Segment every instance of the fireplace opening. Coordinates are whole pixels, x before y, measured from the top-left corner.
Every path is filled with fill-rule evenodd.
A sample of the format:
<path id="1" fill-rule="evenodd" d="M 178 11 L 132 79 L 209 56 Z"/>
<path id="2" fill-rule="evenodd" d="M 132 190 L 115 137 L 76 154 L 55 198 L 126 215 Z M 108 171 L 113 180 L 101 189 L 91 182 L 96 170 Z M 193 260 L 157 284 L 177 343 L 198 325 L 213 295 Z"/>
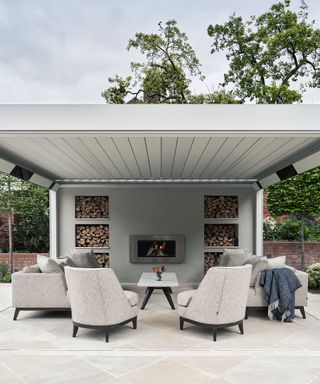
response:
<path id="1" fill-rule="evenodd" d="M 149 240 L 138 240 L 138 257 L 175 257 L 176 255 L 176 242 L 173 240 L 159 240 L 155 241 Z"/>
<path id="2" fill-rule="evenodd" d="M 185 245 L 185 237 L 182 235 L 130 235 L 130 263 L 180 263 L 184 261 Z"/>

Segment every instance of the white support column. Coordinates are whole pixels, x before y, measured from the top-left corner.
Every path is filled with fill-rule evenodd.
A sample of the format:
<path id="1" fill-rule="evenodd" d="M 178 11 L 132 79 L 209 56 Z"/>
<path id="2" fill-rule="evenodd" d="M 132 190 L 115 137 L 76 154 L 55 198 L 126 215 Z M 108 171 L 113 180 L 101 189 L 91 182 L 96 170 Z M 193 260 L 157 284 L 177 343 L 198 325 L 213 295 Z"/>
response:
<path id="1" fill-rule="evenodd" d="M 256 235 L 255 248 L 256 255 L 261 256 L 263 256 L 263 189 L 256 191 Z"/>
<path id="2" fill-rule="evenodd" d="M 57 258 L 57 192 L 52 190 L 49 190 L 49 201 L 50 213 L 49 220 L 50 242 L 50 257 L 53 258 Z"/>

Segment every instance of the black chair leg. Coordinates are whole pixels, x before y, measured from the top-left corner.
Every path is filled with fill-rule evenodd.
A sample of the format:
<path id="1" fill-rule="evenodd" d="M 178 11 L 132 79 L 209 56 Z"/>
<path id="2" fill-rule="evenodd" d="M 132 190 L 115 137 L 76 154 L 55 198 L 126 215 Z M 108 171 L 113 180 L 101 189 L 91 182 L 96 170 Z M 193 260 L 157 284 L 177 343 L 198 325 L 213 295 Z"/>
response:
<path id="1" fill-rule="evenodd" d="M 300 311 L 303 318 L 303 319 L 307 319 L 306 318 L 305 308 L 303 306 L 299 308 Z"/>
<path id="2" fill-rule="evenodd" d="M 241 334 L 245 334 L 244 333 L 243 320 L 240 324 L 239 322 L 239 329 Z"/>
<path id="3" fill-rule="evenodd" d="M 133 329 L 137 329 L 137 317 L 135 317 L 132 321 L 133 325 Z"/>
<path id="4" fill-rule="evenodd" d="M 105 339 L 106 343 L 110 342 L 109 341 L 109 334 L 110 333 L 106 332 Z"/>
<path id="5" fill-rule="evenodd" d="M 73 332 L 72 337 L 76 337 L 78 330 L 78 326 L 74 325 L 73 326 Z"/>
<path id="6" fill-rule="evenodd" d="M 213 337 L 213 341 L 216 342 L 217 336 L 217 328 L 212 328 Z"/>
<path id="7" fill-rule="evenodd" d="M 249 316 L 249 309 L 250 308 L 246 307 L 245 316 L 245 320 L 247 320 Z"/>
<path id="8" fill-rule="evenodd" d="M 14 314 L 13 319 L 14 321 L 17 320 L 18 315 L 20 311 L 18 308 L 16 308 Z"/>
<path id="9" fill-rule="evenodd" d="M 180 317 L 179 321 L 180 319 L 180 330 L 183 330 L 184 323 L 184 319 Z"/>

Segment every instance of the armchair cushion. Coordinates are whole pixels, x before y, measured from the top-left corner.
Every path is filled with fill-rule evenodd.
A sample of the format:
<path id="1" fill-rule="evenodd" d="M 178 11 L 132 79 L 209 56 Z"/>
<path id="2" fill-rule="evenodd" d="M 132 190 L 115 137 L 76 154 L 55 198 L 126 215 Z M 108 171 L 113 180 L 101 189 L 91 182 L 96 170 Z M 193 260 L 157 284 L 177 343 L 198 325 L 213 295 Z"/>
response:
<path id="1" fill-rule="evenodd" d="M 132 307 L 138 305 L 138 297 L 137 293 L 136 293 L 132 291 L 129 291 L 125 290 L 123 291 L 130 303 Z"/>
<path id="2" fill-rule="evenodd" d="M 196 290 L 190 290 L 182 292 L 177 295 L 177 301 L 178 305 L 186 307 L 188 306 L 196 292 Z"/>

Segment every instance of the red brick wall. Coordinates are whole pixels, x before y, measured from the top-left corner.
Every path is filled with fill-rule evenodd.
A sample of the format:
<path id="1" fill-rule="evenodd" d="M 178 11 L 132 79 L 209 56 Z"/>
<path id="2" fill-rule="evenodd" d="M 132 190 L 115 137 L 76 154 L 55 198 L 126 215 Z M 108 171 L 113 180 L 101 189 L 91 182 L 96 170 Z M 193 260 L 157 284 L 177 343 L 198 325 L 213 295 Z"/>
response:
<path id="1" fill-rule="evenodd" d="M 22 269 L 26 266 L 32 265 L 37 263 L 36 258 L 37 260 L 37 253 L 13 253 L 13 265 L 14 271 L 18 271 Z M 0 261 L 8 263 L 9 258 L 9 254 L 7 253 L 0 253 Z M 50 254 L 46 253 L 41 253 L 41 255 L 45 255 L 47 256 Z"/>
<path id="2" fill-rule="evenodd" d="M 268 241 L 264 241 L 264 256 L 271 257 L 286 255 L 286 263 L 289 265 L 298 269 L 301 269 L 301 242 L 275 241 L 274 242 Z M 305 265 L 306 267 L 312 264 L 320 261 L 320 242 L 305 242 Z"/>

